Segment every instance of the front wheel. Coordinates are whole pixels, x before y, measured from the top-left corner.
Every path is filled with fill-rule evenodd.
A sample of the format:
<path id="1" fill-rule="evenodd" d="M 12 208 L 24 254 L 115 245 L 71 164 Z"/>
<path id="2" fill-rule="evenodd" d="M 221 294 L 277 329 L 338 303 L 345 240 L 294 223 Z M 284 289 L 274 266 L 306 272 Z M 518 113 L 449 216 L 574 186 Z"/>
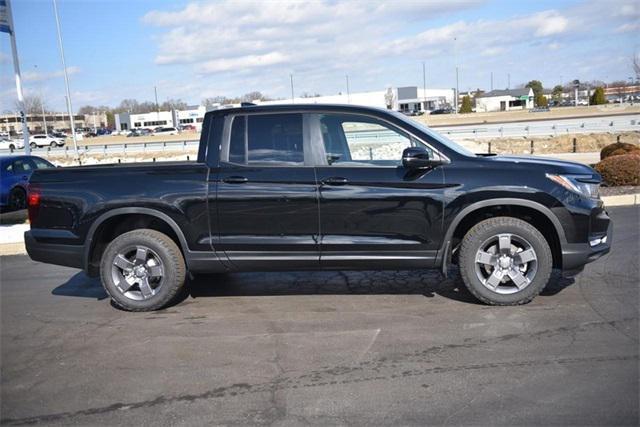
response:
<path id="1" fill-rule="evenodd" d="M 17 187 L 12 189 L 9 195 L 9 207 L 11 211 L 26 209 L 26 193 L 24 189 Z"/>
<path id="2" fill-rule="evenodd" d="M 465 285 L 474 296 L 485 303 L 495 305 L 516 305 L 528 303 L 543 290 L 549 280 L 553 264 L 552 254 L 548 243 L 542 234 L 529 223 L 512 217 L 496 217 L 482 221 L 470 229 L 462 240 L 459 259 L 460 272 Z"/>
<path id="3" fill-rule="evenodd" d="M 122 234 L 110 243 L 103 254 L 101 261 L 101 277 L 103 286 L 116 305 L 128 311 L 151 311 L 163 308 L 173 300 L 184 285 L 186 273 L 185 263 L 181 251 L 174 241 L 164 234 L 155 230 L 147 229 L 139 229 Z"/>
<path id="4" fill-rule="evenodd" d="M 33 149 L 37 148 L 37 144 L 34 142 L 32 142 L 29 144 L 32 149 Z"/>

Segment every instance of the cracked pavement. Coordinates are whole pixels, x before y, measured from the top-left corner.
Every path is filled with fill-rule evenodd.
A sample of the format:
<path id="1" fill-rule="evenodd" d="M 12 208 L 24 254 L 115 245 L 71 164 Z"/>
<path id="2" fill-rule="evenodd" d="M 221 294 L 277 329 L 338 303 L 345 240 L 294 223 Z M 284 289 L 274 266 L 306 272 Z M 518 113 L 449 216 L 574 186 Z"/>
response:
<path id="1" fill-rule="evenodd" d="M 613 251 L 572 280 L 557 277 L 533 303 L 518 307 L 490 307 L 476 303 L 462 285 L 455 269 L 447 280 L 434 271 L 245 273 L 199 277 L 192 285 L 191 292 L 181 304 L 153 313 L 125 313 L 112 307 L 98 282 L 73 269 L 34 263 L 24 256 L 0 257 L 1 358 L 1 425 L 88 425 L 387 425 L 468 424 L 484 425 L 597 424 L 637 425 L 639 396 L 638 347 L 640 209 L 636 207 L 610 208 L 614 223 Z"/>

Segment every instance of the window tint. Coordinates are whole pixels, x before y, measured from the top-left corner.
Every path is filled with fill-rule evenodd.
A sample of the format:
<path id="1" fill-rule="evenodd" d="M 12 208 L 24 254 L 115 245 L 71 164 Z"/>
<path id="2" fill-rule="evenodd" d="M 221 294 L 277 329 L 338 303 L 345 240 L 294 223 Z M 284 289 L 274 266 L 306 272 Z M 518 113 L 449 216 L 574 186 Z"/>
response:
<path id="1" fill-rule="evenodd" d="M 402 131 L 383 122 L 369 117 L 352 115 L 329 114 L 320 116 L 320 125 L 328 163 L 337 166 L 398 166 L 402 164 L 402 154 L 405 149 L 416 145 L 425 146 Z"/>
<path id="2" fill-rule="evenodd" d="M 302 115 L 298 114 L 272 115 L 248 115 L 248 163 L 268 163 L 272 162 L 302 164 L 304 163 L 303 148 Z"/>
<path id="3" fill-rule="evenodd" d="M 236 116 L 233 120 L 230 138 L 229 157 L 229 161 L 233 163 L 244 164 L 246 163 L 246 158 L 245 154 L 246 150 L 245 137 L 245 130 L 246 116 Z"/>
<path id="4" fill-rule="evenodd" d="M 32 166 L 30 162 L 28 160 L 24 159 L 20 159 L 13 162 L 13 168 L 14 174 L 25 173 L 29 172 L 32 170 Z"/>
<path id="5" fill-rule="evenodd" d="M 51 168 L 54 166 L 40 158 L 32 158 L 32 160 L 35 164 L 36 169 L 44 169 Z"/>
<path id="6" fill-rule="evenodd" d="M 270 114 L 263 115 L 238 116 L 234 118 L 231 129 L 229 151 L 229 162 L 245 164 L 272 164 L 279 163 L 300 165 L 304 163 L 303 145 L 302 114 Z"/>

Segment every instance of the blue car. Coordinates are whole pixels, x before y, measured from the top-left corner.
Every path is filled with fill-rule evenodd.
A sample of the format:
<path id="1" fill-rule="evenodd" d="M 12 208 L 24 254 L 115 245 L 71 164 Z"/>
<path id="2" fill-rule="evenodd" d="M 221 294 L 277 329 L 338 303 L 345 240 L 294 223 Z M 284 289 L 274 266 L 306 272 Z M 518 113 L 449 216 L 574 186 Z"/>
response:
<path id="1" fill-rule="evenodd" d="M 56 167 L 46 160 L 36 156 L 0 156 L 0 209 L 17 210 L 26 208 L 28 182 L 33 170 L 40 169 L 52 168 Z"/>

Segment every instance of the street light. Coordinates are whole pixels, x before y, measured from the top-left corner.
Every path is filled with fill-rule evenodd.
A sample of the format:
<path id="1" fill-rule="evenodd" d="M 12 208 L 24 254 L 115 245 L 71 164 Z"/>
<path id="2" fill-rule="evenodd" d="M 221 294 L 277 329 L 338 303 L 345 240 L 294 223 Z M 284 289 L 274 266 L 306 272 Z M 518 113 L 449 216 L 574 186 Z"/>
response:
<path id="1" fill-rule="evenodd" d="M 44 106 L 44 100 L 42 90 L 42 86 L 40 83 L 39 87 L 40 99 L 40 103 L 42 114 L 44 130 L 45 130 L 45 135 L 48 136 L 48 131 L 45 113 Z M 36 68 L 36 74 L 37 72 L 38 66 L 34 65 L 35 70 Z"/>

